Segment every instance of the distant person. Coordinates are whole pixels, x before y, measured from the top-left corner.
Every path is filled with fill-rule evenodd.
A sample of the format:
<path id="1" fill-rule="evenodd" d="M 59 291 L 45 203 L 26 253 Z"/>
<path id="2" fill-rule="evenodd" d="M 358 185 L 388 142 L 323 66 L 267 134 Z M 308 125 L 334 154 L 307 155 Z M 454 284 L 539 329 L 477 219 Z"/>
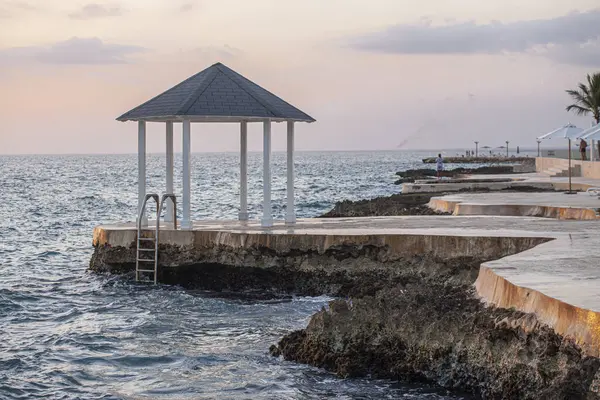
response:
<path id="1" fill-rule="evenodd" d="M 437 180 L 441 179 L 444 168 L 443 158 L 442 158 L 441 154 L 438 154 L 438 156 L 436 159 Z"/>
<path id="2" fill-rule="evenodd" d="M 581 159 L 582 161 L 586 161 L 586 157 L 587 143 L 584 139 L 581 139 L 580 144 L 580 149 Z"/>

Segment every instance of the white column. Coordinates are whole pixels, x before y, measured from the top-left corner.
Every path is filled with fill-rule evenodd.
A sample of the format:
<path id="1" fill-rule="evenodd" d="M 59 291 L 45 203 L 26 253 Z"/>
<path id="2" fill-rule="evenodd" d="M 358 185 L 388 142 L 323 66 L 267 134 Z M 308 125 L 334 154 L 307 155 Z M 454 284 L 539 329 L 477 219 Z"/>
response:
<path id="1" fill-rule="evenodd" d="M 261 221 L 262 227 L 269 227 L 273 226 L 272 212 L 271 207 L 271 171 L 270 166 L 271 144 L 271 120 L 264 121 L 263 144 L 263 217 Z"/>
<path id="2" fill-rule="evenodd" d="M 191 139 L 190 134 L 191 128 L 189 120 L 183 120 L 183 135 L 182 133 L 183 140 L 182 152 L 183 166 L 183 179 L 182 202 L 182 214 L 181 229 L 192 229 L 191 212 L 191 164 L 190 160 L 191 154 Z"/>
<path id="3" fill-rule="evenodd" d="M 294 203 L 294 121 L 288 121 L 287 124 L 287 205 L 285 221 L 287 225 L 292 225 L 296 223 L 296 219 Z"/>
<path id="4" fill-rule="evenodd" d="M 139 121 L 138 124 L 138 209 L 136 215 L 136 222 L 143 204 L 146 193 L 146 125 L 145 121 Z M 142 226 L 147 226 L 148 224 L 147 218 L 145 215 L 142 219 Z"/>
<path id="5" fill-rule="evenodd" d="M 589 161 L 594 161 L 594 141 L 592 138 L 591 142 L 590 151 L 590 157 Z"/>
<path id="6" fill-rule="evenodd" d="M 174 157 L 173 144 L 173 122 L 166 122 L 166 194 L 173 194 L 174 190 L 173 185 Z M 169 222 L 173 222 L 173 203 L 171 200 L 167 200 L 166 210 L 165 221 Z"/>
<path id="7" fill-rule="evenodd" d="M 245 122 L 241 122 L 240 141 L 240 202 L 239 221 L 248 221 L 247 194 L 247 122 L 243 121 Z"/>

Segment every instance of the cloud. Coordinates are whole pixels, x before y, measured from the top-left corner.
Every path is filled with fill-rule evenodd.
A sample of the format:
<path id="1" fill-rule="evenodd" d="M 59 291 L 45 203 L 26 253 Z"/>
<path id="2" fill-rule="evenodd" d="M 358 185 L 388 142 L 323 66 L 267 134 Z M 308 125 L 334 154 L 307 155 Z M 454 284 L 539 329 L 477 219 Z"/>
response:
<path id="1" fill-rule="evenodd" d="M 559 63 L 566 64 L 585 66 L 585 67 L 600 68 L 600 40 L 596 40 L 578 45 L 568 46 L 548 46 L 542 49 L 537 50 L 537 54 L 547 57 Z"/>
<path id="2" fill-rule="evenodd" d="M 204 5 L 202 0 L 188 0 L 180 3 L 179 10 L 180 12 L 184 13 L 199 9 L 200 8 Z"/>
<path id="3" fill-rule="evenodd" d="M 109 6 L 104 5 L 95 3 L 90 3 L 81 8 L 79 11 L 69 14 L 70 19 L 78 19 L 83 20 L 99 18 L 111 17 L 118 16 L 122 15 L 124 11 L 121 7 L 117 5 Z"/>
<path id="4" fill-rule="evenodd" d="M 29 3 L 25 1 L 15 0 L 0 0 L 0 6 L 1 6 L 6 9 L 10 8 L 14 9 L 25 10 L 31 11 L 36 9 L 36 7 Z"/>
<path id="5" fill-rule="evenodd" d="M 186 3 L 180 6 L 180 11 L 183 12 L 187 12 L 192 11 L 195 7 L 196 6 L 192 3 Z"/>
<path id="6" fill-rule="evenodd" d="M 561 48 L 560 51 L 548 49 L 539 53 L 558 60 L 570 51 L 577 53 L 573 60 L 590 62 L 593 55 L 583 44 L 600 42 L 600 9 L 584 12 L 575 12 L 556 18 L 514 22 L 508 23 L 495 22 L 481 25 L 474 22 L 453 23 L 444 25 L 432 25 L 431 21 L 423 21 L 417 24 L 396 25 L 380 31 L 352 38 L 348 41 L 348 45 L 355 49 L 383 53 L 412 54 L 497 54 L 506 52 L 521 53 L 535 51 L 547 47 Z"/>
<path id="7" fill-rule="evenodd" d="M 14 16 L 14 12 L 27 11 L 31 11 L 36 9 L 36 7 L 27 2 L 23 1 L 15 0 L 0 0 L 0 19 L 5 18 L 11 18 Z"/>
<path id="8" fill-rule="evenodd" d="M 98 38 L 83 38 L 73 37 L 73 38 L 46 46 L 34 46 L 15 48 L 0 50 L 0 63 L 15 63 L 31 61 L 48 64 L 82 64 L 87 65 L 118 64 L 127 63 L 132 55 L 145 52 L 145 48 L 131 45 L 109 44 L 105 43 Z"/>
<path id="9" fill-rule="evenodd" d="M 223 59 L 230 59 L 243 54 L 243 51 L 226 44 L 222 46 L 206 46 L 194 49 L 194 52 L 201 57 L 205 58 L 222 60 Z"/>

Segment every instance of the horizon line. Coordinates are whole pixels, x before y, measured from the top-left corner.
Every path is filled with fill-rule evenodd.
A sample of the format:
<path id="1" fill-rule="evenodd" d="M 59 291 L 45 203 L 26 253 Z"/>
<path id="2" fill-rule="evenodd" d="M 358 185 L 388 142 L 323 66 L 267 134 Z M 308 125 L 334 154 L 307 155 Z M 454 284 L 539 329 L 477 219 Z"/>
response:
<path id="1" fill-rule="evenodd" d="M 363 153 L 374 152 L 438 152 L 461 151 L 470 150 L 470 147 L 456 147 L 458 148 L 438 149 L 373 149 L 369 150 L 359 149 L 331 150 L 332 149 L 320 150 L 295 150 L 294 153 L 306 153 L 329 152 L 333 153 L 342 152 L 359 152 Z M 111 153 L 0 153 L 0 156 L 91 156 L 114 155 L 137 155 L 137 152 L 113 152 Z M 239 150 L 227 150 L 223 151 L 207 151 L 191 152 L 191 154 L 225 154 L 232 153 L 239 154 Z M 520 147 L 521 151 L 537 151 L 537 147 Z M 165 155 L 165 152 L 147 152 L 146 155 Z M 285 149 L 283 150 L 274 150 L 270 153 L 288 153 Z M 248 150 L 248 153 L 262 153 L 262 150 Z M 179 150 L 178 152 L 174 152 L 174 154 L 183 154 Z M 554 149 L 546 147 L 545 150 Z M 556 147 L 556 149 L 560 149 L 562 147 Z"/>

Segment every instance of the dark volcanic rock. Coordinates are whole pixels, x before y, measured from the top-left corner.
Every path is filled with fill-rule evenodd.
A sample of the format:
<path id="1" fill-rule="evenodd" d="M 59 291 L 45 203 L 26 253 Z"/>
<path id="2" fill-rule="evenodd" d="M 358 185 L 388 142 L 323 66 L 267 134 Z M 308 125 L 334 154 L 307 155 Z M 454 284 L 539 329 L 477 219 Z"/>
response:
<path id="1" fill-rule="evenodd" d="M 421 215 L 449 215 L 451 214 L 434 211 L 427 206 L 431 197 L 440 197 L 449 193 L 443 192 L 436 192 L 434 193 L 401 193 L 369 199 L 354 201 L 345 200 L 341 202 L 337 202 L 331 210 L 318 217 L 322 218 L 359 217 L 374 216 L 398 216 Z M 514 186 L 509 188 L 498 190 L 492 190 L 486 187 L 472 188 L 466 187 L 455 192 L 470 192 L 475 193 L 496 191 L 511 192 L 554 192 L 553 188 L 544 189 L 532 186 Z"/>
<path id="2" fill-rule="evenodd" d="M 442 171 L 440 176 L 447 177 L 460 177 L 466 175 L 477 174 L 481 175 L 486 174 L 510 174 L 515 173 L 514 166 L 510 165 L 501 165 L 497 166 L 487 166 L 475 168 L 458 168 Z M 401 171 L 396 173 L 400 178 L 395 182 L 396 184 L 411 183 L 416 180 L 427 179 L 437 176 L 436 169 L 424 168 L 422 169 L 410 169 L 405 171 Z"/>
<path id="3" fill-rule="evenodd" d="M 407 381 L 430 381 L 447 388 L 465 390 L 486 399 L 597 399 L 597 395 L 589 391 L 600 366 L 600 359 L 584 356 L 578 346 L 538 322 L 533 315 L 485 306 L 475 296 L 471 285 L 450 285 L 435 279 L 419 283 L 399 284 L 382 289 L 372 295 L 331 302 L 328 309 L 324 309 L 314 315 L 306 329 L 290 333 L 270 350 L 273 355 L 281 355 L 286 359 L 325 368 L 345 377 L 367 376 Z"/>
<path id="4" fill-rule="evenodd" d="M 530 164 L 535 164 L 535 157 L 517 157 L 513 156 L 509 157 L 499 156 L 495 156 L 487 157 L 489 156 L 469 157 L 458 156 L 454 157 L 450 156 L 451 157 L 444 157 L 444 162 L 447 163 L 497 163 Z M 422 159 L 422 163 L 428 163 L 435 164 L 437 157 L 430 157 Z"/>
<path id="5" fill-rule="evenodd" d="M 320 218 L 351 217 L 376 216 L 391 216 L 414 215 L 445 215 L 447 214 L 437 212 L 426 206 L 431 197 L 442 195 L 439 193 L 416 193 L 414 194 L 398 194 L 366 200 L 337 202 L 332 210 L 320 216 Z"/>

